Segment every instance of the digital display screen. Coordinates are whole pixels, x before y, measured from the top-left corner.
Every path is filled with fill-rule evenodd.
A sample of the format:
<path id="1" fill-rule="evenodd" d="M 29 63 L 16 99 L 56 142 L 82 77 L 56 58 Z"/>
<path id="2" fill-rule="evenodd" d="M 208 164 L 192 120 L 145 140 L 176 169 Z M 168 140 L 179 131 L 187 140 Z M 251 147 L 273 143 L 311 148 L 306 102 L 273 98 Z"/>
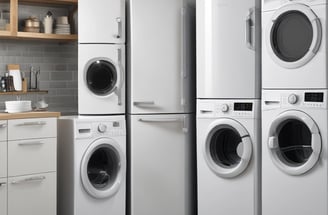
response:
<path id="1" fill-rule="evenodd" d="M 323 93 L 305 93 L 305 102 L 323 102 L 323 95 L 324 97 Z"/>
<path id="2" fill-rule="evenodd" d="M 234 103 L 234 111 L 252 111 L 252 105 L 254 104 L 250 103 Z"/>

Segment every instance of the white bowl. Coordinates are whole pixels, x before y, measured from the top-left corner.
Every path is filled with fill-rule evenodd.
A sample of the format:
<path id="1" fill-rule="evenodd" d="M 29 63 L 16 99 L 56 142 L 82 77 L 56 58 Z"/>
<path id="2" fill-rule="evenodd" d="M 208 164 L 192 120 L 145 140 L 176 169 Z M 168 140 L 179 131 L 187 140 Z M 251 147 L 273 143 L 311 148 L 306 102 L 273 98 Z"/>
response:
<path id="1" fill-rule="evenodd" d="M 5 104 L 6 108 L 6 112 L 11 113 L 25 112 L 30 111 L 32 110 L 31 101 L 6 101 Z"/>

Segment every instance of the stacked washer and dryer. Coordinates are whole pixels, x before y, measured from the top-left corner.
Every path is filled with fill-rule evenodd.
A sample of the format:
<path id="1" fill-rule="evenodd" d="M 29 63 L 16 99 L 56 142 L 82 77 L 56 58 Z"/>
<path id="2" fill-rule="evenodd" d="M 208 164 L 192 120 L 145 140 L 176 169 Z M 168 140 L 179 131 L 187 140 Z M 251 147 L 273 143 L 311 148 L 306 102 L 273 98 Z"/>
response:
<path id="1" fill-rule="evenodd" d="M 259 215 L 261 210 L 260 199 L 260 151 L 261 147 L 260 134 L 260 97 L 261 93 L 260 82 L 260 38 L 261 34 L 260 15 L 260 1 L 256 0 L 233 1 L 227 0 L 197 0 L 197 8 L 197 110 L 196 115 L 197 123 L 197 151 L 198 215 L 214 215 L 221 214 L 238 215 L 242 214 L 249 215 Z"/>
<path id="2" fill-rule="evenodd" d="M 263 78 L 262 87 L 262 196 L 263 215 L 288 215 L 292 214 L 305 215 L 309 214 L 324 215 L 328 213 L 327 203 L 328 199 L 328 163 L 327 159 L 328 105 L 327 48 L 327 2 L 323 0 L 298 0 L 294 1 L 280 0 L 262 0 L 262 27 L 263 31 L 262 40 L 262 74 Z"/>
<path id="3" fill-rule="evenodd" d="M 126 131 L 125 106 L 125 0 L 99 0 L 91 5 L 89 0 L 79 0 L 78 79 L 78 108 L 79 116 L 63 117 L 58 120 L 58 212 L 62 215 L 78 215 L 105 214 L 126 215 L 126 210 Z"/>

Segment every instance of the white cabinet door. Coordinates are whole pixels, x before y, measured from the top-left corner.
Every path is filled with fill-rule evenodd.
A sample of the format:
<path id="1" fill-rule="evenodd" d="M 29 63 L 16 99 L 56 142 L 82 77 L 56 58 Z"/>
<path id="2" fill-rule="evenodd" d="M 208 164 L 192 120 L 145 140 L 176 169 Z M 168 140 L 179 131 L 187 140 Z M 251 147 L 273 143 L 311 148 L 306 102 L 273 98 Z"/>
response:
<path id="1" fill-rule="evenodd" d="M 56 167 L 57 147 L 56 149 L 57 139 L 55 138 L 49 138 L 45 139 L 33 139 L 14 141 L 8 141 L 8 177 L 21 175 L 34 174 L 44 172 L 56 171 Z"/>
<path id="2" fill-rule="evenodd" d="M 194 96 L 187 92 L 193 92 L 192 85 L 194 85 L 192 75 L 192 68 L 188 67 L 195 62 L 189 62 L 189 53 L 185 50 L 195 44 L 188 44 L 188 39 L 191 34 L 188 33 L 189 21 L 189 10 L 187 8 L 183 9 L 184 5 L 182 0 L 163 0 L 159 1 L 147 0 L 130 0 L 130 34 L 129 41 L 130 47 L 128 56 L 129 64 L 128 62 L 129 69 L 128 80 L 130 88 L 128 90 L 130 100 L 128 102 L 128 111 L 133 114 L 140 113 L 188 113 L 193 111 L 191 101 Z"/>
<path id="3" fill-rule="evenodd" d="M 57 135 L 57 118 L 32 118 L 28 119 L 24 119 L 10 120 L 8 122 L 8 140 L 17 140 L 24 139 L 37 138 L 41 138 L 56 137 Z"/>
<path id="4" fill-rule="evenodd" d="M 78 4 L 79 8 L 78 15 L 78 25 L 79 43 L 125 43 L 125 0 L 98 0 L 94 3 L 90 3 L 90 0 L 79 0 Z"/>
<path id="5" fill-rule="evenodd" d="M 7 178 L 0 178 L 0 215 L 7 215 Z"/>
<path id="6" fill-rule="evenodd" d="M 0 178 L 5 177 L 7 177 L 7 142 L 3 141 L 0 141 Z"/>
<path id="7" fill-rule="evenodd" d="M 56 215 L 56 173 L 55 172 L 51 173 L 48 173 L 8 178 L 8 215 L 21 215 L 25 214 L 34 215 Z"/>
<path id="8" fill-rule="evenodd" d="M 197 98 L 259 98 L 260 94 L 260 36 L 261 32 L 260 21 L 260 0 L 244 0 L 240 1 L 222 0 L 197 0 Z"/>
<path id="9" fill-rule="evenodd" d="M 158 215 L 188 215 L 192 214 L 192 190 L 191 161 L 191 152 L 194 145 L 190 138 L 191 132 L 189 123 L 192 118 L 188 115 L 134 115 L 129 118 L 130 122 L 131 134 L 130 150 L 131 176 L 130 184 L 131 188 L 131 215 L 138 215 L 154 214 Z"/>

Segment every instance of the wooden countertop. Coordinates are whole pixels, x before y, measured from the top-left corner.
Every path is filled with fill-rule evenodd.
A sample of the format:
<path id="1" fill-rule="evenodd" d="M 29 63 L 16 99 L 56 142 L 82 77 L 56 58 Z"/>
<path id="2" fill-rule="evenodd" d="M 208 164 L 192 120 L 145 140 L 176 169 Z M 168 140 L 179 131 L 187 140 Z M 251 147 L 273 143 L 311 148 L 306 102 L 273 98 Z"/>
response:
<path id="1" fill-rule="evenodd" d="M 37 112 L 31 112 L 13 113 L 0 113 L 0 120 L 20 119 L 33 118 L 43 118 L 56 117 L 60 117 L 60 112 L 53 112 L 43 111 L 39 111 Z"/>

